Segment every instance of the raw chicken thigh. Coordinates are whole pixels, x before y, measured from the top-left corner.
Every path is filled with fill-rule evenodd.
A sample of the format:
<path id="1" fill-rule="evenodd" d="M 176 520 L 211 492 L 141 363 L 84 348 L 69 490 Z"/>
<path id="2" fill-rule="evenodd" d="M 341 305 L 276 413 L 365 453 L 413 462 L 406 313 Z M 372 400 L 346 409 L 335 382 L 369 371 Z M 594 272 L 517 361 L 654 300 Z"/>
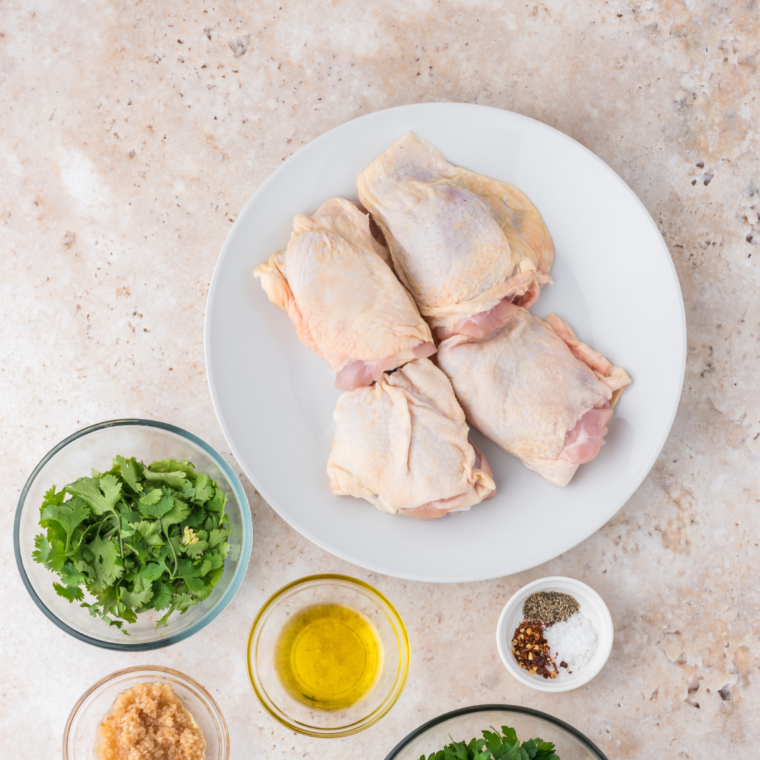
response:
<path id="1" fill-rule="evenodd" d="M 474 339 L 464 335 L 455 335 L 438 346 L 438 364 L 451 381 L 457 397 L 469 420 L 486 435 L 555 485 L 564 486 L 571 480 L 579 465 L 592 460 L 603 445 L 613 407 L 622 391 L 631 381 L 627 373 L 579 341 L 565 322 L 553 314 L 544 321 L 531 315 L 524 309 L 510 305 L 505 325 L 487 339 Z"/>
<path id="2" fill-rule="evenodd" d="M 460 332 L 479 338 L 502 325 L 502 304 L 517 303 L 526 307 L 538 297 L 540 286 L 552 281 L 548 275 L 554 256 L 553 242 L 539 212 L 518 188 L 451 165 L 436 148 L 408 132 L 357 177 L 360 200 L 373 216 L 385 235 L 396 272 L 441 338 Z"/>
<path id="3" fill-rule="evenodd" d="M 324 203 L 311 218 L 299 213 L 294 219 L 293 230 L 287 249 L 274 255 L 254 272 L 272 302 L 287 312 L 304 344 L 322 356 L 336 373 L 336 388 L 348 390 L 368 385 L 384 373 L 417 358 L 429 356 L 435 351 L 430 330 L 410 296 L 394 275 L 388 263 L 388 250 L 372 236 L 368 216 L 353 203 L 342 199 L 334 199 Z"/>
<path id="4" fill-rule="evenodd" d="M 445 375 L 426 358 L 407 364 L 393 374 L 386 374 L 372 386 L 344 393 L 340 396 L 334 414 L 336 429 L 327 469 L 334 493 L 364 498 L 383 511 L 423 519 L 438 518 L 450 512 L 463 511 L 496 494 L 490 466 L 469 439 L 464 414 Z"/>

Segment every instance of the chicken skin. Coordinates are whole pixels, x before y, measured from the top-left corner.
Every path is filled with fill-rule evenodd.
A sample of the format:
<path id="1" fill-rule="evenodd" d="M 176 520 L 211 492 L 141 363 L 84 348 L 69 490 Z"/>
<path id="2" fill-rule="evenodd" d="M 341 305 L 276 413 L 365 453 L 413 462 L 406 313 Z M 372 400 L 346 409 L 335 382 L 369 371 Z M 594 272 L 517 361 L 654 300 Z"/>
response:
<path id="1" fill-rule="evenodd" d="M 438 347 L 437 362 L 449 379 L 469 421 L 508 452 L 520 458 L 525 465 L 558 486 L 568 485 L 580 464 L 593 460 L 603 444 L 614 406 L 622 391 L 631 381 L 627 373 L 579 341 L 566 323 L 554 314 L 544 321 L 529 314 L 525 309 L 510 305 L 510 312 L 503 327 L 485 339 L 476 339 L 460 334 L 443 341 Z"/>
<path id="2" fill-rule="evenodd" d="M 429 359 L 420 359 L 406 365 L 392 374 L 385 374 L 374 385 L 344 393 L 339 398 L 334 414 L 336 428 L 327 470 L 334 493 L 364 498 L 382 511 L 424 519 L 438 518 L 450 512 L 463 511 L 496 494 L 490 466 L 469 439 L 464 414 L 445 375 Z"/>
<path id="3" fill-rule="evenodd" d="M 347 390 L 369 385 L 382 374 L 417 358 L 430 356 L 435 350 L 430 329 L 420 314 L 413 300 L 390 268 L 388 250 L 371 234 L 369 217 L 355 204 L 343 199 L 334 199 L 324 203 L 311 218 L 299 213 L 294 219 L 293 230 L 287 249 L 274 255 L 254 272 L 272 302 L 287 312 L 302 342 L 321 356 L 336 373 L 336 388 Z"/>
<path id="4" fill-rule="evenodd" d="M 396 273 L 414 298 L 421 312 L 442 338 L 464 331 L 472 337 L 480 337 L 504 324 L 500 310 L 504 302 L 527 306 L 538 298 L 540 286 L 552 281 L 548 274 L 554 258 L 553 242 L 539 212 L 526 196 L 515 187 L 451 165 L 436 148 L 408 132 L 360 174 L 357 181 L 360 200 L 373 216 L 386 237 Z"/>

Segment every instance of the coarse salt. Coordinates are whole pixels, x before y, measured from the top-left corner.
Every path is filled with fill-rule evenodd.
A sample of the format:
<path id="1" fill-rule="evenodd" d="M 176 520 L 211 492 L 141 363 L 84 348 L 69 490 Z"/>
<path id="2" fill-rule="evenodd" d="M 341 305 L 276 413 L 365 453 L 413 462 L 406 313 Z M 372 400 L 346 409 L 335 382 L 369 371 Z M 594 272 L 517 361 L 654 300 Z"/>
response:
<path id="1" fill-rule="evenodd" d="M 558 667 L 559 675 L 577 672 L 588 664 L 597 650 L 598 641 L 596 632 L 591 622 L 582 612 L 578 612 L 565 621 L 559 622 L 546 628 L 544 634 L 551 654 L 558 666 L 563 661 L 567 663 L 568 668 Z"/>

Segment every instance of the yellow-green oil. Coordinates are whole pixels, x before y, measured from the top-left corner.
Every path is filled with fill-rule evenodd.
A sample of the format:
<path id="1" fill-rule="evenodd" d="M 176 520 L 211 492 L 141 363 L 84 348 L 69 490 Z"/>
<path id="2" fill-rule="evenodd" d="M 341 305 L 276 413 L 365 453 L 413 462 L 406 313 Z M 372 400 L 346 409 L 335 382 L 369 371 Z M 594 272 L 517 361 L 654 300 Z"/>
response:
<path id="1" fill-rule="evenodd" d="M 348 607 L 338 604 L 316 604 L 307 607 L 295 614 L 284 627 L 279 636 L 275 648 L 276 670 L 283 685 L 294 698 L 308 706 L 326 710 L 343 709 L 356 703 L 372 689 L 382 665 L 382 646 L 374 626 L 364 615 Z"/>

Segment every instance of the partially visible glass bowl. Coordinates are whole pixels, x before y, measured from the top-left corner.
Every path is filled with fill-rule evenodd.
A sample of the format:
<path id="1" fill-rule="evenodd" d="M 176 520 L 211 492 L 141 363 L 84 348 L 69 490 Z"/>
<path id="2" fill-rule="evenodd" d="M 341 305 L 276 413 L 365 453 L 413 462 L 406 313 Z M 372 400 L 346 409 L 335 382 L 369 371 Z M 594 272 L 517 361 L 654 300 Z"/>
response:
<path id="1" fill-rule="evenodd" d="M 442 749 L 453 741 L 469 742 L 474 737 L 481 738 L 483 730 L 499 729 L 503 726 L 514 728 L 521 742 L 533 738 L 539 738 L 555 744 L 555 753 L 563 760 L 607 760 L 606 756 L 583 734 L 565 722 L 539 711 L 518 706 L 502 705 L 482 705 L 464 708 L 444 714 L 424 724 L 409 734 L 388 754 L 385 760 L 418 760 Z"/>
<path id="2" fill-rule="evenodd" d="M 287 585 L 274 594 L 262 607 L 253 623 L 249 637 L 247 655 L 249 676 L 253 689 L 261 703 L 273 718 L 289 729 L 312 737 L 335 738 L 355 734 L 375 724 L 390 711 L 402 693 L 407 678 L 410 656 L 409 642 L 405 626 L 395 608 L 382 594 L 365 582 L 347 576 L 325 574 L 306 577 Z M 293 698 L 280 681 L 275 664 L 276 643 L 285 623 L 295 614 L 314 604 L 340 604 L 359 612 L 371 622 L 377 633 L 382 647 L 382 669 L 372 689 L 358 702 L 344 709 L 320 710 L 306 705 Z"/>
<path id="3" fill-rule="evenodd" d="M 14 546 L 17 565 L 23 581 L 33 600 L 46 616 L 60 628 L 80 640 L 101 647 L 123 651 L 144 651 L 171 645 L 192 636 L 215 619 L 232 599 L 243 579 L 250 557 L 252 542 L 252 525 L 249 505 L 240 481 L 224 458 L 204 441 L 189 432 L 165 423 L 136 419 L 126 419 L 105 422 L 86 428 L 72 435 L 53 448 L 34 469 L 21 493 L 14 524 Z M 39 526 L 40 508 L 46 490 L 55 485 L 60 488 L 95 469 L 102 471 L 110 469 L 112 458 L 118 455 L 137 458 L 148 464 L 155 460 L 167 458 L 192 461 L 198 472 L 207 473 L 229 497 L 225 509 L 229 517 L 231 550 L 225 561 L 224 574 L 210 596 L 181 615 L 176 612 L 169 618 L 168 625 L 157 630 L 154 624 L 165 613 L 152 610 L 139 614 L 137 623 L 124 625 L 129 637 L 99 618 L 94 618 L 77 602 L 70 603 L 55 592 L 52 584 L 59 580 L 57 575 L 32 559 L 35 536 L 44 530 Z"/>
<path id="4" fill-rule="evenodd" d="M 137 666 L 118 671 L 97 682 L 82 696 L 72 710 L 65 727 L 62 748 L 62 760 L 93 760 L 97 757 L 96 750 L 99 741 L 98 730 L 99 724 L 110 714 L 117 696 L 122 692 L 138 684 L 153 683 L 157 681 L 171 684 L 175 693 L 200 729 L 206 742 L 205 760 L 229 760 L 229 737 L 225 720 L 212 696 L 198 683 L 191 678 L 173 669 L 155 666 Z"/>

